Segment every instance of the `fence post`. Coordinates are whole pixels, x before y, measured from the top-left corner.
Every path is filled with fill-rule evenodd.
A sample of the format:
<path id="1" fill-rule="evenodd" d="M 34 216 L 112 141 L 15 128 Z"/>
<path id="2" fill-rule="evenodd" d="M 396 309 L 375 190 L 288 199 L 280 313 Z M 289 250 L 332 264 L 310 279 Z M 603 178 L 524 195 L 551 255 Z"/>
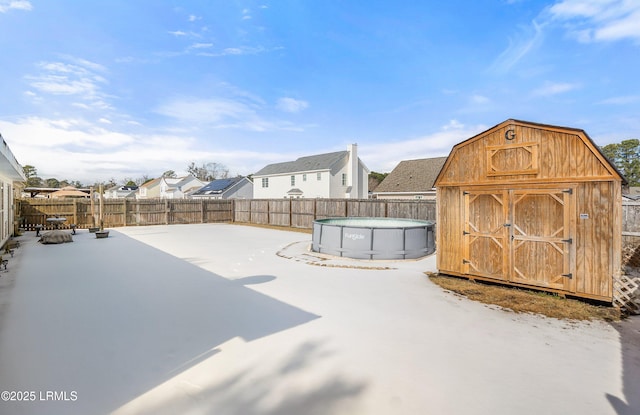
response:
<path id="1" fill-rule="evenodd" d="M 92 221 L 91 227 L 95 227 L 96 223 L 95 208 L 94 193 L 94 189 L 92 186 L 90 189 L 91 196 L 90 197 L 90 205 Z"/>
<path id="2" fill-rule="evenodd" d="M 127 200 L 125 197 L 123 200 L 123 226 L 127 227 Z"/>
<path id="3" fill-rule="evenodd" d="M 165 199 L 165 224 L 169 225 L 169 200 L 167 199 Z"/>

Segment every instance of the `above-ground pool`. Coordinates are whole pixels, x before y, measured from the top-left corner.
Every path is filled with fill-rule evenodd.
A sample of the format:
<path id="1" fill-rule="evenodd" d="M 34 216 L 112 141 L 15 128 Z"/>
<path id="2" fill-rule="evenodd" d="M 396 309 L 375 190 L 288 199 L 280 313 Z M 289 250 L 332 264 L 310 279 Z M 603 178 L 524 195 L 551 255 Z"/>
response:
<path id="1" fill-rule="evenodd" d="M 419 258 L 435 252 L 435 239 L 434 234 L 435 222 L 405 219 L 384 218 L 348 217 L 346 218 L 332 218 L 317 220 L 313 222 L 312 251 L 325 254 L 360 259 L 404 259 Z"/>

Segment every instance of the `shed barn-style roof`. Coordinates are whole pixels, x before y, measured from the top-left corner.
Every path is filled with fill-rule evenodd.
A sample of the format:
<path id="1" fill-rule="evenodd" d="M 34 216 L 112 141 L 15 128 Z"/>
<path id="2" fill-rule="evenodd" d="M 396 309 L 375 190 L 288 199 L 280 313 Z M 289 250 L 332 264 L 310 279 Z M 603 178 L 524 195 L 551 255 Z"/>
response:
<path id="1" fill-rule="evenodd" d="M 531 180 L 544 179 L 555 177 L 560 179 L 577 178 L 584 180 L 584 174 L 594 177 L 615 177 L 622 180 L 622 184 L 626 184 L 626 179 L 616 167 L 602 152 L 584 130 L 576 128 L 551 125 L 513 119 L 508 120 L 455 145 L 435 181 L 435 186 L 447 184 L 453 184 L 463 176 L 469 179 L 474 176 L 473 180 L 489 173 L 495 178 L 490 181 L 501 180 L 501 176 L 497 170 L 492 173 L 484 170 L 495 166 L 477 164 L 478 158 L 475 154 L 484 150 L 484 145 L 496 145 L 488 143 L 498 142 L 497 138 L 510 131 L 514 131 L 513 143 L 528 143 L 529 139 L 519 135 L 546 131 L 553 140 L 574 140 L 583 145 L 567 143 L 563 144 L 567 148 L 574 148 L 577 153 L 563 157 L 556 153 L 553 146 L 560 146 L 557 144 L 547 143 L 547 153 L 542 158 L 544 162 L 539 166 L 539 172 L 534 176 L 525 171 Z M 473 146 L 479 146 L 473 151 L 468 151 L 464 157 L 474 157 L 467 160 L 457 159 L 462 149 Z M 455 171 L 449 167 L 455 164 L 460 169 L 473 169 L 475 175 L 462 174 L 461 170 Z M 515 157 L 508 157 L 512 160 L 502 160 L 502 164 L 514 163 Z M 536 141 L 536 137 L 531 136 L 532 141 Z"/>
<path id="2" fill-rule="evenodd" d="M 430 190 L 434 187 L 435 180 L 446 161 L 448 157 L 438 157 L 434 158 L 429 158 L 401 161 L 385 179 L 380 184 L 375 190 L 376 193 L 391 192 L 422 192 Z"/>
<path id="3" fill-rule="evenodd" d="M 254 176 L 259 176 L 294 173 L 307 171 L 328 170 L 332 168 L 338 162 L 348 157 L 349 153 L 348 151 L 338 151 L 340 152 L 335 152 L 310 156 L 301 157 L 293 161 L 270 164 L 266 166 L 254 174 Z"/>

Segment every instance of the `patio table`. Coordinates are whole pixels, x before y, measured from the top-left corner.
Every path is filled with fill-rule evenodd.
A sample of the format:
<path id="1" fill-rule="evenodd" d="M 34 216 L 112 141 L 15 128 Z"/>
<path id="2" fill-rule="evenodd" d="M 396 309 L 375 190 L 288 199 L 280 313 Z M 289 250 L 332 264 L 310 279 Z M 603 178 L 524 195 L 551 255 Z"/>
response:
<path id="1" fill-rule="evenodd" d="M 55 229 L 59 229 L 61 225 L 65 222 L 66 222 L 67 218 L 65 217 L 54 217 L 52 218 L 48 218 L 45 220 L 49 223 L 51 223 L 54 225 Z"/>

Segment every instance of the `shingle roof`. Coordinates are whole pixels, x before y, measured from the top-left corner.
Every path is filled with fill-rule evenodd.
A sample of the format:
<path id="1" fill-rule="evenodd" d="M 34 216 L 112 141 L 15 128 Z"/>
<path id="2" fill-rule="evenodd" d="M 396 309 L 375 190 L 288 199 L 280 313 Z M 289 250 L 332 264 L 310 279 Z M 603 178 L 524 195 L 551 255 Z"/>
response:
<path id="1" fill-rule="evenodd" d="M 445 163 L 447 157 L 438 157 L 436 158 L 431 158 L 401 161 L 394 169 L 380 184 L 375 190 L 376 193 L 389 192 L 422 192 L 431 190 L 438 175 Z"/>
<path id="2" fill-rule="evenodd" d="M 148 181 L 140 186 L 141 187 L 151 187 L 155 186 L 159 184 L 162 178 L 160 177 L 161 178 L 156 178 Z"/>
<path id="3" fill-rule="evenodd" d="M 348 156 L 348 151 L 338 151 L 340 152 L 335 152 L 311 156 L 301 157 L 294 161 L 270 164 L 266 166 L 254 174 L 254 176 L 259 176 L 291 173 L 309 171 L 324 170 L 332 168 L 336 163 Z"/>

